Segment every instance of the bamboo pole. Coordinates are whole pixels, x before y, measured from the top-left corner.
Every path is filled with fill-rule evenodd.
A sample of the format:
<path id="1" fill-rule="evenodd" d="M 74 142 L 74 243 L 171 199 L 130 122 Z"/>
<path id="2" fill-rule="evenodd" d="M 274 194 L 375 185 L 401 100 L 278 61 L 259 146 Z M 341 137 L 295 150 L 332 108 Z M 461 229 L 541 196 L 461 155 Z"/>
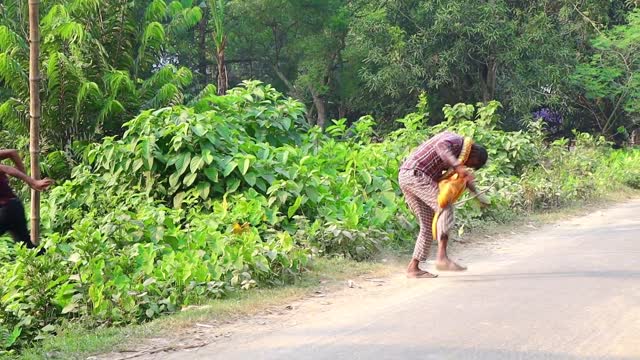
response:
<path id="1" fill-rule="evenodd" d="M 40 83 L 41 77 L 39 69 L 40 31 L 39 33 L 39 0 L 28 0 L 29 14 L 29 34 L 30 56 L 29 78 L 30 92 L 30 158 L 31 176 L 35 179 L 40 179 L 40 171 L 39 160 L 40 146 L 39 142 L 41 113 L 40 92 Z M 40 201 L 40 195 L 38 191 L 32 189 L 31 194 L 31 242 L 35 245 L 39 245 Z"/>

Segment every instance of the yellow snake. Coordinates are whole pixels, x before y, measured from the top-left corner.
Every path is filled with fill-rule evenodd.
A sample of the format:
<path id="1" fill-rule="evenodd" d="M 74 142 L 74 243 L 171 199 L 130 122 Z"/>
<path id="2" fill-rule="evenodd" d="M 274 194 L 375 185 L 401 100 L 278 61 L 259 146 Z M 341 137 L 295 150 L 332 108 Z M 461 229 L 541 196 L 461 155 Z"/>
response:
<path id="1" fill-rule="evenodd" d="M 437 200 L 438 202 L 438 209 L 434 216 L 432 224 L 432 230 L 433 238 L 437 240 L 437 222 L 443 209 L 453 204 L 462 194 L 466 188 L 466 179 L 460 177 L 460 175 L 453 170 L 449 170 L 438 183 L 439 192 Z M 465 165 L 469 157 L 473 143 L 472 138 L 465 137 L 462 149 L 458 159 L 461 165 Z"/>

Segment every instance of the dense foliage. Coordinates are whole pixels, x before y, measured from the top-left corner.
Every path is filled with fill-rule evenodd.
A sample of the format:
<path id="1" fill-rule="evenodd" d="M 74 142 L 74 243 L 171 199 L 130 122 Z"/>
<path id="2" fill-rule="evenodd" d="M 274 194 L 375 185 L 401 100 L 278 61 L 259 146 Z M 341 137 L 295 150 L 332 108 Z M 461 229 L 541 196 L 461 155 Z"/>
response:
<path id="1" fill-rule="evenodd" d="M 566 119 L 556 132 L 569 137 L 571 129 L 601 133 L 610 138 L 620 132 L 626 134 L 638 127 L 637 94 L 639 14 L 635 0 L 597 1 L 478 1 L 284 0 L 148 0 L 142 1 L 42 0 L 43 140 L 46 152 L 67 149 L 77 140 L 99 140 L 102 136 L 120 135 L 121 124 L 145 109 L 185 103 L 209 84 L 216 84 L 220 93 L 246 79 L 257 79 L 275 86 L 308 105 L 305 117 L 309 124 L 327 127 L 333 119 L 348 118 L 350 123 L 367 113 L 377 117 L 381 128 L 392 129 L 398 125 L 392 120 L 409 112 L 421 92 L 428 92 L 434 105 L 433 122 L 445 119 L 440 110 L 444 104 L 498 100 L 504 105 L 505 125 L 512 129 L 525 129 L 533 113 L 545 107 L 561 114 Z M 27 4 L 23 1 L 10 0 L 0 3 L 0 129 L 26 136 L 27 104 Z"/>
<path id="2" fill-rule="evenodd" d="M 41 48 L 42 88 L 42 130 L 45 149 L 60 150 L 78 140 L 92 140 L 98 136 L 118 132 L 122 123 L 136 115 L 143 109 L 182 103 L 194 75 L 188 68 L 166 61 L 167 53 L 172 51 L 172 41 L 198 23 L 202 16 L 200 8 L 188 2 L 142 1 L 98 1 L 76 0 L 72 1 L 43 1 L 41 23 L 42 41 Z M 28 4 L 23 1 L 8 0 L 0 3 L 0 129 L 23 135 L 27 132 L 29 102 L 28 71 L 29 49 L 26 35 L 28 31 Z"/>
<path id="3" fill-rule="evenodd" d="M 619 187 L 640 188 L 640 153 L 636 150 L 611 150 L 611 140 L 621 145 L 640 120 L 640 11 L 638 0 L 531 1 L 309 0 L 63 0 L 41 0 L 41 34 L 43 174 L 59 179 L 59 185 L 43 197 L 43 257 L 8 242 L 0 242 L 0 350 L 12 350 L 56 333 L 68 321 L 92 327 L 142 322 L 228 292 L 290 281 L 316 256 L 341 256 L 359 260 L 371 258 L 382 245 L 406 251 L 413 243 L 417 227 L 399 192 L 397 173 L 400 162 L 422 140 L 445 129 L 468 135 L 487 147 L 491 162 L 477 175 L 480 188 L 490 188 L 491 206 L 482 210 L 475 201 L 462 200 L 458 214 L 458 232 L 481 222 L 503 221 L 523 212 L 550 208 L 595 197 Z M 2 0 L 0 4 L 0 147 L 15 147 L 26 153 L 28 133 L 28 14 L 26 1 Z"/>
<path id="4" fill-rule="evenodd" d="M 256 82 L 248 82 L 220 97 L 212 86 L 190 104 L 145 111 L 124 125 L 124 135 L 84 148 L 82 162 L 73 169 L 71 178 L 48 193 L 43 206 L 45 256 L 3 242 L 0 293 L 0 327 L 4 348 L 9 349 L 53 334 L 66 321 L 80 321 L 88 326 L 115 325 L 144 321 L 227 292 L 286 281 L 300 272 L 314 255 L 344 256 L 359 260 L 371 257 L 383 245 L 407 250 L 414 241 L 416 226 L 400 195 L 397 180 L 397 166 L 410 149 L 429 136 L 446 128 L 471 136 L 488 147 L 491 159 L 486 169 L 478 173 L 481 188 L 491 185 L 492 207 L 482 211 L 474 201 L 464 203 L 459 212 L 460 231 L 479 220 L 500 221 L 520 211 L 557 206 L 575 200 L 588 198 L 623 184 L 638 187 L 640 181 L 639 152 L 607 151 L 603 141 L 580 133 L 575 149 L 568 152 L 565 140 L 559 140 L 547 148 L 543 143 L 542 123 L 536 123 L 529 131 L 507 132 L 499 129 L 498 102 L 475 106 L 462 104 L 444 107 L 446 122 L 433 127 L 425 126 L 429 119 L 427 99 L 423 96 L 416 111 L 399 120 L 403 128 L 392 133 L 382 142 L 375 141 L 373 117 L 365 116 L 350 126 L 338 120 L 323 133 L 317 127 L 302 131 L 304 105 Z"/>

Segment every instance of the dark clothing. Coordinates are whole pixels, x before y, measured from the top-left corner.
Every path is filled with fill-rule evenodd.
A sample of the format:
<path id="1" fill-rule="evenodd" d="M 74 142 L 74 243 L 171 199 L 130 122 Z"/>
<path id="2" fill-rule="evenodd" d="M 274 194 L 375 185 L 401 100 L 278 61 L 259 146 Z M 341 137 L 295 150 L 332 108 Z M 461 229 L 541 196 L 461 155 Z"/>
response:
<path id="1" fill-rule="evenodd" d="M 25 214 L 25 210 L 21 201 L 17 197 L 11 188 L 6 174 L 0 172 L 0 236 L 9 233 L 16 242 L 24 244 L 27 248 L 32 249 L 37 247 L 31 241 L 30 233 L 27 226 L 27 222 Z M 44 247 L 37 253 L 41 256 L 44 252 Z"/>
<path id="2" fill-rule="evenodd" d="M 19 199 L 14 197 L 0 206 L 0 236 L 8 232 L 16 242 L 23 243 L 28 248 L 35 248 L 30 239 L 30 234 L 28 230 L 24 207 Z"/>
<path id="3" fill-rule="evenodd" d="M 6 174 L 0 172 L 0 205 L 8 201 L 9 200 L 16 198 L 16 196 L 12 190 L 9 184 L 9 181 L 6 175 Z"/>

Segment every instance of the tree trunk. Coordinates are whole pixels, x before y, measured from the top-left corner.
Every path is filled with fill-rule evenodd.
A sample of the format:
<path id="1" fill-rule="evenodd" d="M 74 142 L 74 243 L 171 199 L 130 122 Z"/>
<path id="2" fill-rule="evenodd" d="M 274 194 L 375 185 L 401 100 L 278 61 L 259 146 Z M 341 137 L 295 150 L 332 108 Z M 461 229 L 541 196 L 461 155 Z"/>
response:
<path id="1" fill-rule="evenodd" d="M 225 58 L 226 36 L 220 46 L 220 47 L 216 49 L 217 71 L 218 69 L 217 80 L 217 87 L 218 95 L 225 95 L 227 91 L 228 87 L 228 76 L 225 62 Z"/>
<path id="2" fill-rule="evenodd" d="M 321 129 L 325 128 L 327 118 L 326 109 L 326 105 L 324 100 L 318 92 L 314 88 L 310 88 L 313 100 L 314 105 L 316 109 L 317 115 L 317 119 L 316 123 Z"/>
<path id="3" fill-rule="evenodd" d="M 344 105 L 340 104 L 338 108 L 338 119 L 341 119 L 346 118 L 347 110 L 347 109 Z"/>
<path id="4" fill-rule="evenodd" d="M 206 54 L 206 31 L 208 24 L 208 7 L 205 7 L 203 15 L 199 25 L 199 71 L 201 74 L 203 80 L 203 84 L 208 84 L 209 80 L 208 78 L 207 71 L 208 66 Z"/>
<path id="5" fill-rule="evenodd" d="M 40 87 L 39 54 L 40 35 L 39 30 L 39 0 L 29 0 L 29 31 L 30 53 L 30 68 L 29 72 L 30 94 L 30 154 L 31 176 L 35 179 L 40 179 L 39 156 L 40 149 L 39 142 L 39 133 L 41 113 L 40 98 Z M 39 191 L 31 190 L 31 242 L 35 245 L 39 245 L 40 202 Z"/>
<path id="6" fill-rule="evenodd" d="M 481 78 L 483 87 L 482 90 L 483 92 L 482 97 L 485 104 L 490 101 L 495 99 L 495 95 L 497 79 L 497 63 L 494 58 L 490 58 L 487 62 Z"/>

